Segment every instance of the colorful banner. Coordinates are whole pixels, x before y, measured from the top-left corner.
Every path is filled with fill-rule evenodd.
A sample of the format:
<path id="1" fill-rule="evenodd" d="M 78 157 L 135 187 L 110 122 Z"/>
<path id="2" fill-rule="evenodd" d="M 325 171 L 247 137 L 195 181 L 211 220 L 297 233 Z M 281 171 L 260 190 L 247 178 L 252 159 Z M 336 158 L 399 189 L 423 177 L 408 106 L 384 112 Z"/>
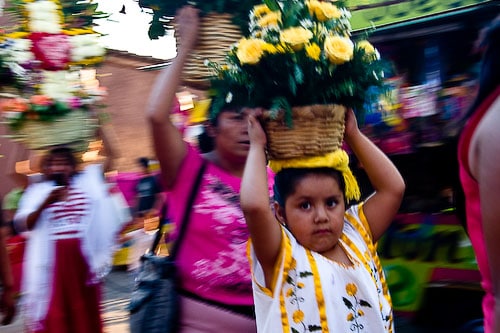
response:
<path id="1" fill-rule="evenodd" d="M 455 11 L 465 9 L 484 4 L 493 3 L 493 0 L 352 0 L 347 2 L 352 14 L 351 23 L 353 31 L 369 28 L 373 26 L 380 27 L 388 25 L 426 17 L 449 13 Z"/>

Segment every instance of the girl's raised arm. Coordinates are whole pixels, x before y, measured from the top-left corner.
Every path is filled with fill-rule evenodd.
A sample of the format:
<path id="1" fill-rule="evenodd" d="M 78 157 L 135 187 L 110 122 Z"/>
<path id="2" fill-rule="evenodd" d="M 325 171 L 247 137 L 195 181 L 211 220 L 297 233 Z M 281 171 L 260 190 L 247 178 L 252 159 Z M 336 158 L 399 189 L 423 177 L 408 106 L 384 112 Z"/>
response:
<path id="1" fill-rule="evenodd" d="M 258 120 L 252 115 L 250 115 L 248 128 L 250 140 L 250 150 L 247 158 L 243 175 L 240 193 L 240 202 L 250 233 L 255 254 L 264 271 L 266 286 L 270 287 L 273 277 L 274 267 L 280 251 L 282 233 L 278 222 L 275 218 L 270 206 L 267 169 L 266 168 L 266 156 L 265 152 L 266 140 L 265 134 Z"/>
<path id="2" fill-rule="evenodd" d="M 380 238 L 393 220 L 399 209 L 404 194 L 405 184 L 401 175 L 393 163 L 378 147 L 359 130 L 353 110 L 350 110 L 346 115 L 346 123 L 344 139 L 356 156 L 366 172 L 371 183 L 375 190 L 374 194 L 367 199 L 364 205 L 364 212 L 370 226 L 374 243 Z"/>

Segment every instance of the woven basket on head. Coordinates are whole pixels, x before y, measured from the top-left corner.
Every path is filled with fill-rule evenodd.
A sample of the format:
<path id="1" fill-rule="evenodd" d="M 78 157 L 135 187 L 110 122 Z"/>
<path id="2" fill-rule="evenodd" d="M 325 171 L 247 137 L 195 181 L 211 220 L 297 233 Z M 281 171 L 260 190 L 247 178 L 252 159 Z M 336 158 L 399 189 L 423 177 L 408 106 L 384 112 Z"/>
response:
<path id="1" fill-rule="evenodd" d="M 53 121 L 38 121 L 32 120 L 26 121 L 20 129 L 15 131 L 15 134 L 11 137 L 15 140 L 25 144 L 28 149 L 39 150 L 49 149 L 55 146 L 64 145 L 70 147 L 76 152 L 82 152 L 87 150 L 89 142 L 95 138 L 98 126 L 98 119 L 86 111 L 73 111 Z"/>
<path id="2" fill-rule="evenodd" d="M 200 19 L 200 23 L 198 41 L 197 45 L 186 62 L 183 72 L 183 81 L 185 85 L 201 89 L 207 89 L 210 84 L 209 79 L 213 74 L 208 66 L 204 62 L 208 60 L 219 63 L 224 62 L 225 56 L 231 45 L 237 42 L 242 36 L 240 28 L 231 21 L 233 15 L 226 13 L 210 13 Z M 177 30 L 177 27 L 174 20 L 174 26 Z M 177 40 L 177 45 L 182 41 Z"/>
<path id="3" fill-rule="evenodd" d="M 334 104 L 327 105 L 312 105 L 292 108 L 292 119 L 293 123 L 292 127 L 288 127 L 285 121 L 283 111 L 279 113 L 277 117 L 273 119 L 269 111 L 264 112 L 264 128 L 267 135 L 268 147 L 268 157 L 272 160 L 279 160 L 303 157 L 324 155 L 340 148 L 342 144 L 344 131 L 344 122 L 346 110 L 345 106 Z"/>

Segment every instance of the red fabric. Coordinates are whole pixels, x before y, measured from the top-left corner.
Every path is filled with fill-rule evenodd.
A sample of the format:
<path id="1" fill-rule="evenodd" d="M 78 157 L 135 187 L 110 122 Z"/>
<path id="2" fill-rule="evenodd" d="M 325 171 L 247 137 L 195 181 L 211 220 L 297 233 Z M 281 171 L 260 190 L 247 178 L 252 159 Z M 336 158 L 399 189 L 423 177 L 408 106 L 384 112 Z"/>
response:
<path id="1" fill-rule="evenodd" d="M 19 294 L 20 290 L 20 286 L 22 278 L 22 272 L 24 253 L 26 240 L 22 235 L 18 235 L 7 238 L 7 249 L 11 265 L 12 272 L 14 279 L 14 292 Z"/>
<path id="2" fill-rule="evenodd" d="M 482 223 L 482 217 L 480 205 L 480 200 L 479 185 L 470 173 L 469 159 L 469 148 L 472 137 L 480 121 L 500 94 L 500 88 L 497 88 L 478 108 L 470 119 L 462 132 L 458 148 L 459 166 L 460 177 L 466 200 L 465 202 L 466 210 L 467 230 L 476 255 L 478 265 L 482 278 L 482 286 L 486 293 L 483 302 L 483 310 L 485 321 L 485 333 L 492 332 L 494 325 L 493 321 L 494 301 L 491 275 L 487 257 L 486 246 L 484 239 L 484 233 Z"/>
<path id="3" fill-rule="evenodd" d="M 89 270 L 82 253 L 80 249 L 80 239 L 63 239 L 56 242 L 55 268 L 50 305 L 44 325 L 44 330 L 36 333 L 103 333 L 103 328 L 100 315 L 100 285 L 87 285 Z"/>

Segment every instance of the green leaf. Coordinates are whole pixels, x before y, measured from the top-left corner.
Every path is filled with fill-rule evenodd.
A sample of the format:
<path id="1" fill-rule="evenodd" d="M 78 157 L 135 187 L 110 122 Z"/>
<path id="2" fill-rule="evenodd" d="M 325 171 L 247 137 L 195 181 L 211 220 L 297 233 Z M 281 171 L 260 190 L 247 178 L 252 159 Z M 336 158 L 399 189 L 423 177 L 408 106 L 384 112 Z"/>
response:
<path id="1" fill-rule="evenodd" d="M 263 0 L 264 4 L 266 4 L 271 10 L 272 11 L 276 11 L 280 10 L 280 8 L 279 4 L 277 0 Z"/>
<path id="2" fill-rule="evenodd" d="M 344 303 L 348 309 L 353 309 L 353 305 L 352 302 L 347 299 L 348 298 L 342 297 Z"/>

